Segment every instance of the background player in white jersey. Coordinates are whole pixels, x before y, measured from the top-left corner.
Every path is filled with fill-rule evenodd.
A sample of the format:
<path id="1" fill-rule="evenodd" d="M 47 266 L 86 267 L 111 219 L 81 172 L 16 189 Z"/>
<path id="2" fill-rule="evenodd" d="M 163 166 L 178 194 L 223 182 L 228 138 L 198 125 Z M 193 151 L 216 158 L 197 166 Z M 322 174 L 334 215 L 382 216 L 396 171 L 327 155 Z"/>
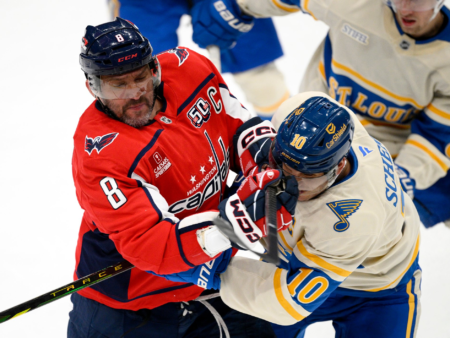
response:
<path id="1" fill-rule="evenodd" d="M 279 267 L 270 264 L 241 257 L 233 258 L 225 273 L 215 276 L 215 287 L 220 289 L 221 296 L 228 305 L 240 311 L 273 322 L 277 337 L 303 337 L 307 326 L 315 322 L 332 320 L 337 337 L 414 337 L 420 314 L 420 290 L 421 272 L 418 262 L 420 221 L 412 200 L 403 192 L 391 157 L 385 146 L 370 136 L 352 111 L 325 94 L 318 92 L 307 92 L 297 95 L 284 102 L 275 115 L 278 133 L 271 147 L 271 167 L 282 169 L 285 176 L 297 179 L 299 193 L 294 224 L 279 233 L 279 250 L 282 261 Z M 233 219 L 233 213 L 225 213 L 229 219 Z M 174 277 L 186 277 L 186 272 Z"/>
<path id="2" fill-rule="evenodd" d="M 315 53 L 307 69 L 300 91 L 318 90 L 326 93 L 353 110 L 371 135 L 384 143 L 395 159 L 403 187 L 414 200 L 424 226 L 430 227 L 440 222 L 450 225 L 450 173 L 450 38 L 449 11 L 443 4 L 443 0 L 238 0 L 222 0 L 230 9 L 237 1 L 242 12 L 257 17 L 284 15 L 301 10 L 316 19 L 325 22 L 331 29 Z M 210 5 L 211 17 L 215 18 L 214 13 L 215 7 Z"/>
<path id="3" fill-rule="evenodd" d="M 270 119 L 281 103 L 290 96 L 282 74 L 273 62 L 284 54 L 271 18 L 255 19 L 249 16 L 241 22 L 237 22 L 232 26 L 228 26 L 229 30 L 238 32 L 250 29 L 248 34 L 243 34 L 237 43 L 232 40 L 225 41 L 226 35 L 222 35 L 222 43 L 218 44 L 221 49 L 221 67 L 223 73 L 232 73 L 235 81 L 243 91 L 247 99 L 253 106 L 257 114 L 264 119 Z M 192 9 L 193 5 L 204 0 L 109 0 L 110 8 L 113 17 L 119 16 L 130 20 L 138 26 L 142 33 L 151 40 L 155 55 L 179 45 L 177 33 L 182 15 L 186 14 L 194 16 L 201 15 L 198 11 Z M 195 41 L 201 48 L 206 48 L 202 38 L 195 36 Z"/>

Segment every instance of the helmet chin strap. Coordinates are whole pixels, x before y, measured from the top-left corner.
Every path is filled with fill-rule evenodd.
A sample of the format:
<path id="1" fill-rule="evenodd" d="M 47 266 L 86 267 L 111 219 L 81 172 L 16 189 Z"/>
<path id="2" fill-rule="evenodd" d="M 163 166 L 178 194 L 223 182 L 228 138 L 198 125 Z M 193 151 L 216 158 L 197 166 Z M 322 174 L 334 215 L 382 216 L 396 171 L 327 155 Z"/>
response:
<path id="1" fill-rule="evenodd" d="M 430 19 L 429 22 L 431 22 L 437 15 L 440 11 L 440 10 L 443 6 L 444 5 L 444 1 L 442 1 L 444 0 L 440 1 L 440 5 L 438 0 L 438 4 L 435 6 L 433 15 Z"/>
<path id="2" fill-rule="evenodd" d="M 327 188 L 331 187 L 334 183 L 340 174 L 344 169 L 347 163 L 347 160 L 345 156 L 342 160 L 344 160 L 344 164 L 342 168 L 338 173 L 338 170 L 339 164 L 341 161 L 336 165 L 336 167 L 331 170 L 327 175 L 331 174 L 328 178 L 328 183 Z"/>

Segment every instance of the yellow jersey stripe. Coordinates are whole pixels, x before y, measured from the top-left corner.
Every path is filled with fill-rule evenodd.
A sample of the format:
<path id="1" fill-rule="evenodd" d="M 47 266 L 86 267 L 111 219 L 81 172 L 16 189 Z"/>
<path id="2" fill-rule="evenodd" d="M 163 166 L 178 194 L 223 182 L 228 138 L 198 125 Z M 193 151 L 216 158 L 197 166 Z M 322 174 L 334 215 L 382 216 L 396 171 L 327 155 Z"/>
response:
<path id="1" fill-rule="evenodd" d="M 304 2 L 303 9 L 314 18 L 314 20 L 318 21 L 317 20 L 317 19 L 314 15 L 309 9 L 308 7 L 309 5 L 309 0 L 304 0 Z"/>
<path id="2" fill-rule="evenodd" d="M 408 316 L 407 329 L 406 334 L 406 338 L 411 338 L 411 332 L 415 307 L 415 298 L 413 293 L 412 292 L 412 280 L 410 280 L 407 285 L 407 289 L 406 289 L 408 296 L 409 294 L 408 303 L 409 309 Z"/>
<path id="3" fill-rule="evenodd" d="M 365 119 L 361 119 L 360 122 L 365 128 L 366 126 L 371 124 L 371 122 L 369 122 L 369 121 Z"/>
<path id="4" fill-rule="evenodd" d="M 291 252 L 293 251 L 293 249 L 287 242 L 282 232 L 277 233 L 279 234 L 280 238 L 281 238 L 283 243 L 287 249 Z"/>
<path id="5" fill-rule="evenodd" d="M 304 256 L 319 266 L 340 276 L 344 277 L 348 277 L 352 272 L 343 269 L 329 263 L 324 260 L 318 256 L 310 253 L 307 251 L 304 245 L 303 240 L 297 243 L 297 247 L 302 255 Z"/>
<path id="6" fill-rule="evenodd" d="M 363 291 L 371 292 L 375 292 L 386 289 L 387 288 L 393 284 L 405 274 L 411 266 L 417 257 L 419 249 L 420 239 L 420 234 L 417 239 L 415 248 L 410 262 L 407 267 L 394 281 L 387 285 L 383 287 L 369 290 L 365 290 Z"/>
<path id="7" fill-rule="evenodd" d="M 282 3 L 277 0 L 272 0 L 273 4 L 277 7 L 283 10 L 291 13 L 298 12 L 299 10 L 298 8 L 294 7 L 294 8 L 289 6 Z"/>
<path id="8" fill-rule="evenodd" d="M 277 299 L 280 304 L 295 320 L 300 321 L 305 318 L 305 317 L 298 313 L 292 306 L 285 298 L 282 291 L 281 286 L 281 274 L 283 270 L 279 268 L 277 268 L 277 269 L 274 276 L 274 288 Z"/>
<path id="9" fill-rule="evenodd" d="M 417 141 L 408 139 L 405 144 L 409 144 L 415 146 L 419 148 L 425 152 L 434 160 L 435 160 L 444 171 L 448 171 L 449 167 L 437 156 L 430 150 L 422 144 Z"/>
<path id="10" fill-rule="evenodd" d="M 337 68 L 345 71 L 350 74 L 354 76 L 363 82 L 367 84 L 381 92 L 387 95 L 400 101 L 407 102 L 413 104 L 415 107 L 419 109 L 423 109 L 424 107 L 416 102 L 414 99 L 410 98 L 402 97 L 398 95 L 391 92 L 377 84 L 376 83 L 365 78 L 358 73 L 348 67 L 341 64 L 334 60 L 332 60 L 332 65 Z"/>
<path id="11" fill-rule="evenodd" d="M 446 119 L 450 119 L 450 114 L 443 111 L 437 108 L 431 104 L 428 106 L 427 107 L 428 109 L 435 114 Z"/>
<path id="12" fill-rule="evenodd" d="M 259 114 L 259 112 L 264 113 L 274 113 L 283 102 L 287 100 L 290 96 L 290 95 L 289 91 L 286 91 L 282 98 L 279 101 L 272 105 L 263 107 L 261 106 L 256 106 L 255 104 L 254 108 Z"/>

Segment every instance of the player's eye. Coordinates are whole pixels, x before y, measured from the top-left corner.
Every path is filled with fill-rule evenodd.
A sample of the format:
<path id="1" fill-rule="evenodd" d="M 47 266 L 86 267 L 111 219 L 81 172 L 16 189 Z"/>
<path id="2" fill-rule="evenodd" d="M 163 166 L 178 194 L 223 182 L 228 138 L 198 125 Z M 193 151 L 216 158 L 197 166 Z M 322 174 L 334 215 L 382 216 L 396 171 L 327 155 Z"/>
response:
<path id="1" fill-rule="evenodd" d="M 122 82 L 118 83 L 110 83 L 111 86 L 115 88 L 122 88 L 126 86 L 126 83 Z"/>

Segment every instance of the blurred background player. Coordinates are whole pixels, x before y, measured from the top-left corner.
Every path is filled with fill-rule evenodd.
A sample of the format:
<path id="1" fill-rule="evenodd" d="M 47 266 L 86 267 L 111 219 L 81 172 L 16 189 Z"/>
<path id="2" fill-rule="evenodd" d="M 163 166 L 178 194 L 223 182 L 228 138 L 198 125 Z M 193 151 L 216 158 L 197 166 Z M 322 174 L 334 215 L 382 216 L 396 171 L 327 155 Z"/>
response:
<path id="1" fill-rule="evenodd" d="M 217 292 L 205 291 L 206 285 L 172 282 L 147 272 L 158 274 L 176 273 L 207 262 L 209 273 L 226 269 L 220 262 L 232 255 L 230 241 L 218 231 L 212 220 L 219 215 L 218 204 L 223 200 L 229 168 L 240 171 L 239 163 L 247 163 L 246 168 L 263 160 L 258 142 L 270 144 L 270 137 L 276 135 L 272 125 L 246 110 L 230 93 L 219 72 L 208 59 L 187 48 L 174 48 L 157 56 L 153 55 L 151 45 L 134 24 L 120 18 L 97 26 L 87 26 L 81 42 L 80 65 L 86 77 L 86 87 L 95 99 L 81 116 L 74 136 L 73 175 L 78 201 L 84 211 L 77 242 L 75 280 L 125 259 L 136 268 L 72 295 L 73 309 L 70 313 L 68 332 L 69 338 L 106 337 L 220 337 L 224 331 L 226 337 L 274 337 L 270 323 L 238 312 L 225 305 Z M 264 192 L 254 185 L 241 196 L 251 206 L 253 202 L 247 195 L 257 194 L 262 197 L 258 203 L 264 204 Z M 251 218 L 254 233 L 263 238 L 264 215 L 260 213 L 259 218 Z M 237 150 L 233 139 L 241 134 L 259 134 Z M 289 213 L 280 204 L 280 211 L 291 224 L 295 198 Z M 274 171 L 273 175 L 264 177 L 268 185 L 280 179 L 280 172 Z"/>
<path id="2" fill-rule="evenodd" d="M 317 90 L 327 93 L 353 110 L 371 135 L 385 144 L 395 159 L 395 163 L 401 179 L 403 189 L 413 198 L 423 224 L 428 228 L 442 221 L 450 226 L 450 134 L 450 27 L 449 23 L 450 11 L 443 5 L 445 0 L 394 0 L 390 1 L 358 0 L 238 0 L 239 7 L 244 13 L 258 17 L 284 15 L 301 10 L 331 27 L 329 32 L 315 53 L 306 71 L 300 90 Z M 240 11 L 233 11 L 236 0 L 222 0 L 236 17 Z M 220 23 L 220 16 L 215 15 L 215 6 L 209 6 L 210 17 Z M 210 34 L 208 43 L 215 43 Z M 209 20 L 201 17 L 205 24 Z M 194 31 L 194 36 L 202 33 Z"/>
<path id="3" fill-rule="evenodd" d="M 290 96 L 282 74 L 276 66 L 274 61 L 283 55 L 282 49 L 272 19 L 255 19 L 248 17 L 243 25 L 250 30 L 248 34 L 244 34 L 236 43 L 232 40 L 220 43 L 222 73 L 232 73 L 236 82 L 240 87 L 258 115 L 264 119 L 270 119 L 280 104 Z M 109 0 L 109 5 L 113 18 L 119 16 L 130 20 L 138 26 L 141 32 L 151 40 L 156 54 L 179 45 L 177 33 L 182 15 L 186 14 L 192 15 L 191 10 L 193 5 L 204 0 Z M 202 48 L 208 47 L 202 44 L 202 40 L 194 37 L 194 41 Z"/>
<path id="4" fill-rule="evenodd" d="M 398 338 L 415 336 L 420 315 L 420 294 L 421 272 L 419 264 L 420 219 L 412 200 L 400 187 L 400 180 L 393 166 L 393 160 L 385 146 L 371 137 L 351 110 L 321 92 L 307 92 L 296 95 L 284 102 L 274 116 L 278 133 L 271 147 L 270 167 L 281 170 L 288 179 L 296 178 L 299 192 L 294 224 L 279 232 L 279 251 L 282 264 L 278 266 L 242 257 L 233 257 L 224 274 L 215 274 L 215 286 L 226 304 L 237 310 L 272 322 L 277 337 L 290 338 L 304 338 L 306 327 L 316 322 L 332 320 L 337 337 Z M 186 281 L 186 273 L 181 273 L 178 280 Z M 227 213 L 229 220 L 233 218 L 232 213 Z M 177 276 L 167 276 L 172 280 Z"/>

